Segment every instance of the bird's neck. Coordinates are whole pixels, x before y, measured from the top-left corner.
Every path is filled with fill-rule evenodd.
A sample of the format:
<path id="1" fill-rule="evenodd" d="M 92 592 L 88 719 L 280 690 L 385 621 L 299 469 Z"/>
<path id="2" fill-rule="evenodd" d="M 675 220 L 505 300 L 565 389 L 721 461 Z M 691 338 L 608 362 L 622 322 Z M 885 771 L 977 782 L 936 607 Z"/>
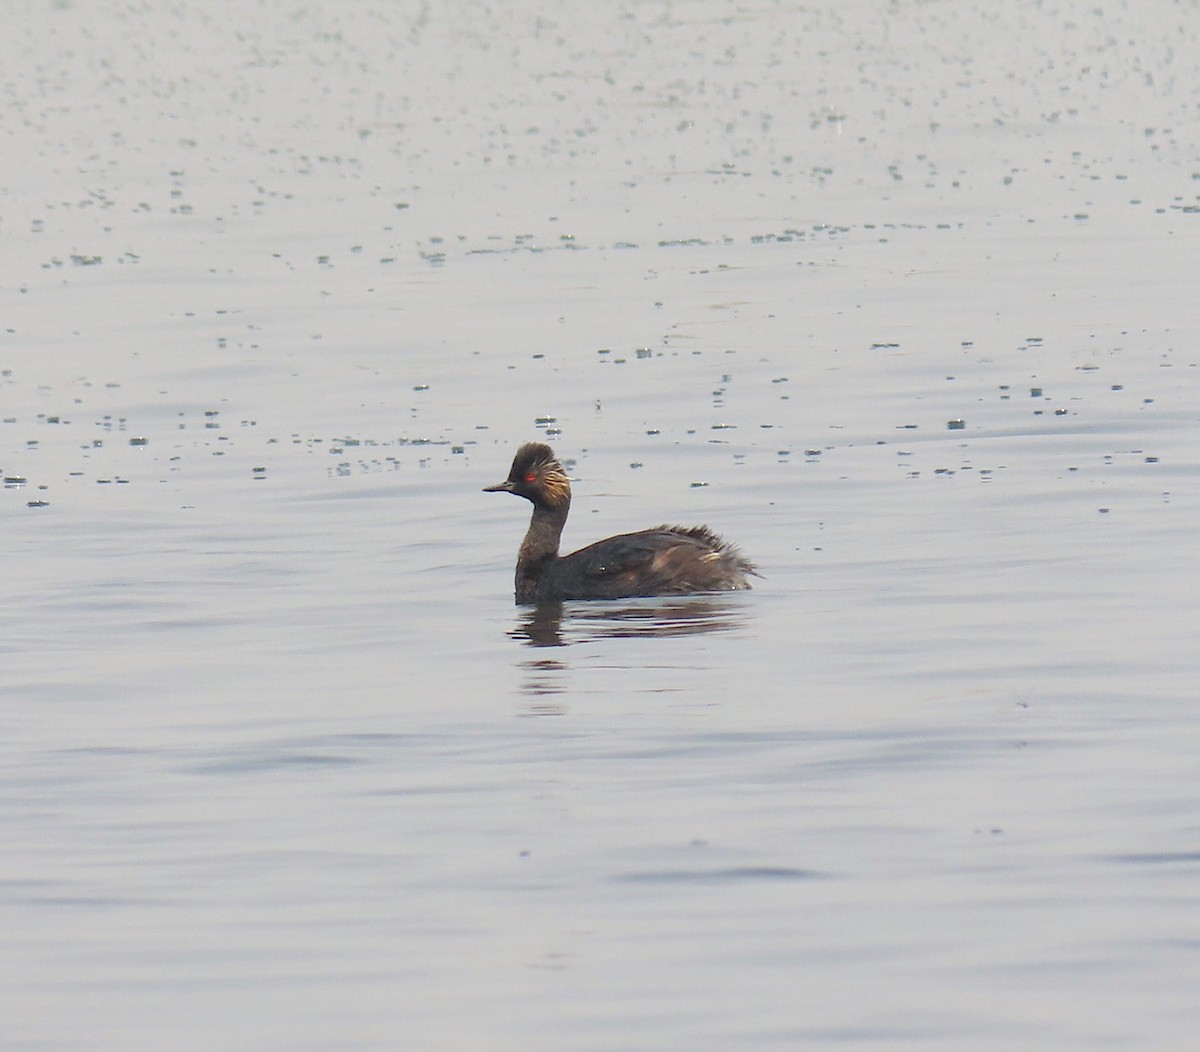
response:
<path id="1" fill-rule="evenodd" d="M 519 550 L 516 571 L 516 591 L 518 601 L 528 601 L 535 598 L 537 587 L 546 569 L 558 559 L 561 534 L 567 518 L 570 501 L 555 505 L 535 504 L 528 530 Z"/>

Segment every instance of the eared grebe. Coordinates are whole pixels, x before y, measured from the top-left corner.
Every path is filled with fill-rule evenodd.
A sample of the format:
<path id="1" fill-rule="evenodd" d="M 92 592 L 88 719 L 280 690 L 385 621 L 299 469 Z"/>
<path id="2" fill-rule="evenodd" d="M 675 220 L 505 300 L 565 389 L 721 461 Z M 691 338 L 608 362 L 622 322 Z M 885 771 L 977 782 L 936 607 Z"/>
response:
<path id="1" fill-rule="evenodd" d="M 484 492 L 506 492 L 526 498 L 534 504 L 530 526 L 519 550 L 515 576 L 515 599 L 520 604 L 559 600 L 623 598 L 749 589 L 749 575 L 759 576 L 754 565 L 705 526 L 687 528 L 663 525 L 653 529 L 610 537 L 560 558 L 560 536 L 568 516 L 571 498 L 570 481 L 549 445 L 528 442 L 517 451 L 507 480 L 485 488 Z"/>

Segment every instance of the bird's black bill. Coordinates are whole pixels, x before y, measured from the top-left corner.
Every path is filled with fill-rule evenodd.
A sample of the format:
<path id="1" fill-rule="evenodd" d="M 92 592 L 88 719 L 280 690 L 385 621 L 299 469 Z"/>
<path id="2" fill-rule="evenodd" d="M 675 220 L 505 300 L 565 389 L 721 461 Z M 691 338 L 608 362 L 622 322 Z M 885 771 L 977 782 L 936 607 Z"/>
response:
<path id="1" fill-rule="evenodd" d="M 504 482 L 483 488 L 483 492 L 511 492 L 513 487 L 511 480 L 505 480 Z"/>

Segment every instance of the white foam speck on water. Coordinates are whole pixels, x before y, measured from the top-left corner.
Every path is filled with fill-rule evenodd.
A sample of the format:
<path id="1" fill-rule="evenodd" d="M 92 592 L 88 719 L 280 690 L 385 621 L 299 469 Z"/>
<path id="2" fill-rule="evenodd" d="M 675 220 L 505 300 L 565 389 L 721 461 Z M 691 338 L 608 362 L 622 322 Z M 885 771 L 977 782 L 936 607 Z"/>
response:
<path id="1" fill-rule="evenodd" d="M 1200 15 L 1186 7 L 816 4 L 511 5 L 246 4 L 220 2 L 145 9 L 63 3 L 10 18 L 0 49 L 4 162 L 0 164 L 0 506 L 6 550 L 0 715 L 2 1049 L 912 1048 L 962 1050 L 1186 1047 L 1196 1031 L 1200 941 L 1194 542 L 1198 533 L 1200 172 L 1193 67 Z M 531 610 L 512 607 L 512 566 L 529 506 L 480 489 L 501 479 L 518 444 L 551 441 L 575 484 L 567 546 L 664 521 L 709 524 L 758 563 L 765 577 L 750 594 Z"/>

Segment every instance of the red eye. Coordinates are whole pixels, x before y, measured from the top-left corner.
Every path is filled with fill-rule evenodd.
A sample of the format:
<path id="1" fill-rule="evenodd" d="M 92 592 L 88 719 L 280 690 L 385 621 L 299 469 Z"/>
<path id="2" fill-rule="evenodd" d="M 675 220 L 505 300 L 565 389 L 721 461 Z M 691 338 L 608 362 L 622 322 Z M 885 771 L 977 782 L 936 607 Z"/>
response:
<path id="1" fill-rule="evenodd" d="M 529 483 L 535 482 L 537 477 L 536 473 L 528 473 L 525 477 L 525 481 Z"/>

